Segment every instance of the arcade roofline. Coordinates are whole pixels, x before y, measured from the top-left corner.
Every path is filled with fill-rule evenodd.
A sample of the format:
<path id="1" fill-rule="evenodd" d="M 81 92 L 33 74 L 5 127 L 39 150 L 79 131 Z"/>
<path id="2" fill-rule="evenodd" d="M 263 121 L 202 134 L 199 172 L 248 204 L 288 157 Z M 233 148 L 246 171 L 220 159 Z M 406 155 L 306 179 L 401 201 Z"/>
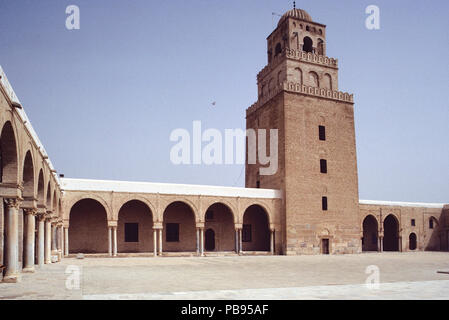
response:
<path id="1" fill-rule="evenodd" d="M 185 184 L 160 183 L 146 182 L 116 181 L 112 180 L 77 179 L 69 178 L 61 178 L 61 186 L 63 191 L 93 191 L 112 192 L 135 193 L 169 194 L 184 195 L 194 195 L 213 196 L 230 197 L 253 198 L 278 199 L 282 198 L 282 190 L 235 187 Z"/>

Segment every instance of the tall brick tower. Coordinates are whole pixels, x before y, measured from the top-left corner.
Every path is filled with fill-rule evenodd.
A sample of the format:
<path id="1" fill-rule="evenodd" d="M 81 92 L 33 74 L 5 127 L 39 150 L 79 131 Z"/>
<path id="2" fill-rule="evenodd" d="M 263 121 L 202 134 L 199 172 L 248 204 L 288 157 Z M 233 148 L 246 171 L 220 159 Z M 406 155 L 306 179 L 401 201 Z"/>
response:
<path id="1" fill-rule="evenodd" d="M 276 28 L 267 38 L 268 63 L 257 76 L 258 88 L 258 101 L 246 110 L 247 129 L 278 129 L 279 148 L 279 168 L 275 175 L 260 175 L 259 164 L 246 164 L 246 187 L 274 188 L 284 190 L 282 234 L 283 253 L 288 254 L 355 253 L 361 251 L 360 223 L 358 218 L 359 202 L 353 100 L 353 95 L 338 91 L 338 60 L 326 56 L 326 26 L 313 21 L 310 15 L 303 10 L 294 8 L 283 15 Z"/>

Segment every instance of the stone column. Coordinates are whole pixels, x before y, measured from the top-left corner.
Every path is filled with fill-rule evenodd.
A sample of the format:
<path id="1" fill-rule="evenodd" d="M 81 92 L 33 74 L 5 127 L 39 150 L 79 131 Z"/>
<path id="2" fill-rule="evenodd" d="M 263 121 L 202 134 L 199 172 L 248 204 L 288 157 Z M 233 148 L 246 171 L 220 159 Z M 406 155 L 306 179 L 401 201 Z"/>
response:
<path id="1" fill-rule="evenodd" d="M 274 245 L 275 247 L 274 240 L 274 235 L 275 231 L 274 230 L 270 230 L 270 252 L 273 256 L 274 254 Z"/>
<path id="2" fill-rule="evenodd" d="M 239 229 L 235 229 L 235 251 L 238 255 L 239 251 Z"/>
<path id="3" fill-rule="evenodd" d="M 196 251 L 197 255 L 200 255 L 200 228 L 196 228 Z"/>
<path id="4" fill-rule="evenodd" d="M 204 228 L 201 228 L 200 231 L 200 255 L 203 256 L 204 256 Z"/>
<path id="5" fill-rule="evenodd" d="M 383 252 L 383 236 L 380 236 L 379 239 L 379 251 L 382 252 Z"/>
<path id="6" fill-rule="evenodd" d="M 157 229 L 153 228 L 153 249 L 154 257 L 157 257 Z"/>
<path id="7" fill-rule="evenodd" d="M 112 234 L 113 236 L 112 235 L 113 241 L 113 255 L 114 257 L 117 256 L 117 227 L 113 226 L 115 227 L 112 227 Z"/>
<path id="8" fill-rule="evenodd" d="M 38 265 L 41 266 L 45 263 L 45 220 L 43 216 L 44 215 L 39 215 L 38 218 L 38 242 L 37 247 L 38 253 L 37 258 L 38 256 Z"/>
<path id="9" fill-rule="evenodd" d="M 51 221 L 48 217 L 46 220 L 45 218 L 45 264 L 50 264 L 51 262 L 51 252 L 52 234 Z"/>
<path id="10" fill-rule="evenodd" d="M 113 254 L 112 250 L 113 252 L 112 246 L 113 248 L 112 241 L 112 228 L 110 225 L 108 228 L 108 252 L 109 256 L 112 256 Z"/>
<path id="11" fill-rule="evenodd" d="M 159 229 L 159 256 L 162 256 L 163 250 L 163 229 L 161 229 L 163 228 Z"/>
<path id="12" fill-rule="evenodd" d="M 58 255 L 60 260 L 62 260 L 63 256 L 64 240 L 63 242 L 64 236 L 64 229 L 62 225 L 60 225 L 58 229 L 59 230 L 58 237 L 59 240 L 58 245 L 59 243 L 58 251 Z"/>
<path id="13" fill-rule="evenodd" d="M 57 230 L 56 232 L 57 226 L 55 224 L 51 224 L 51 246 L 52 254 L 54 254 L 57 250 Z"/>
<path id="14" fill-rule="evenodd" d="M 18 282 L 20 279 L 19 273 L 18 244 L 18 211 L 20 203 L 19 199 L 5 199 L 6 208 L 5 213 L 5 231 L 4 229 L 5 235 L 4 260 L 5 268 L 5 275 L 3 279 L 4 282 Z"/>
<path id="15" fill-rule="evenodd" d="M 34 272 L 35 270 L 34 266 L 35 254 L 35 217 L 36 209 L 24 209 L 25 219 L 25 232 L 24 255 L 24 267 L 23 272 Z"/>
<path id="16" fill-rule="evenodd" d="M 68 228 L 64 228 L 64 255 L 67 256 L 69 255 L 69 243 L 68 232 Z"/>
<path id="17" fill-rule="evenodd" d="M 242 237 L 242 229 L 239 229 L 239 254 L 242 254 L 243 250 Z"/>

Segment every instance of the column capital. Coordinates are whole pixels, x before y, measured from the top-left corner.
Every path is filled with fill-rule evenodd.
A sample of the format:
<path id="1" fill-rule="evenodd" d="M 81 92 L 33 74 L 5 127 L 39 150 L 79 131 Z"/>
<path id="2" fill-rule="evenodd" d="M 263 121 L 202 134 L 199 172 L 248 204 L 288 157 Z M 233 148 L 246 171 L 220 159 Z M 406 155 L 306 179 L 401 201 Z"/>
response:
<path id="1" fill-rule="evenodd" d="M 118 223 L 118 221 L 116 220 L 109 220 L 107 223 L 108 227 L 117 227 Z"/>
<path id="2" fill-rule="evenodd" d="M 24 213 L 27 215 L 31 215 L 36 216 L 37 214 L 37 208 L 23 208 Z"/>
<path id="3" fill-rule="evenodd" d="M 243 224 L 239 223 L 235 223 L 234 225 L 236 230 L 242 229 L 243 228 Z"/>
<path id="4" fill-rule="evenodd" d="M 12 208 L 19 209 L 21 202 L 22 199 L 20 198 L 7 198 L 3 200 L 8 208 Z"/>
<path id="5" fill-rule="evenodd" d="M 196 224 L 196 228 L 203 229 L 205 228 L 205 223 L 203 222 L 197 222 Z"/>
<path id="6" fill-rule="evenodd" d="M 163 229 L 163 225 L 162 222 L 155 222 L 153 225 L 153 229 Z"/>

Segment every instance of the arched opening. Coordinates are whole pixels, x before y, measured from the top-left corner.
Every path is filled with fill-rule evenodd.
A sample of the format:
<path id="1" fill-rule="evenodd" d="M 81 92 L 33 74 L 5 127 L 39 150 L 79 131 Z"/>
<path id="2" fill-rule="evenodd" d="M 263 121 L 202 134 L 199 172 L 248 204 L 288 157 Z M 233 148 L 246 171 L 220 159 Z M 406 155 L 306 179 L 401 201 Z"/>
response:
<path id="1" fill-rule="evenodd" d="M 294 82 L 295 82 L 301 85 L 303 84 L 303 77 L 302 70 L 299 68 L 295 68 L 294 73 Z"/>
<path id="2" fill-rule="evenodd" d="M 324 55 L 324 41 L 322 39 L 318 39 L 318 43 L 317 47 L 318 55 Z"/>
<path id="3" fill-rule="evenodd" d="M 22 176 L 23 184 L 23 194 L 24 198 L 32 198 L 34 195 L 34 170 L 33 163 L 30 150 L 26 154 L 24 161 L 23 170 L 23 178 Z"/>
<path id="4" fill-rule="evenodd" d="M 246 209 L 243 218 L 242 239 L 243 251 L 270 251 L 270 235 L 268 214 L 266 212 L 261 206 L 257 205 L 252 205 Z"/>
<path id="5" fill-rule="evenodd" d="M 196 251 L 196 234 L 195 215 L 190 206 L 185 203 L 180 201 L 177 201 L 172 203 L 165 209 L 163 217 L 164 224 L 163 233 L 163 250 L 169 252 L 192 252 Z"/>
<path id="6" fill-rule="evenodd" d="M 417 246 L 417 237 L 415 233 L 411 233 L 409 236 L 409 250 L 416 250 Z"/>
<path id="7" fill-rule="evenodd" d="M 378 251 L 378 223 L 375 217 L 371 215 L 368 215 L 363 221 L 363 230 L 362 247 L 362 251 Z"/>
<path id="8" fill-rule="evenodd" d="M 102 204 L 96 200 L 90 198 L 86 198 L 79 201 L 71 207 L 69 221 L 69 253 L 108 253 L 108 239 L 107 216 L 106 210 Z"/>
<path id="9" fill-rule="evenodd" d="M 306 36 L 303 40 L 303 51 L 308 52 L 312 52 L 313 50 L 313 42 L 311 38 Z"/>
<path id="10" fill-rule="evenodd" d="M 17 156 L 16 141 L 14 131 L 10 122 L 9 121 L 4 124 L 0 137 L 0 182 L 17 183 L 18 173 L 18 161 Z"/>
<path id="11" fill-rule="evenodd" d="M 312 71 L 310 72 L 309 73 L 309 85 L 313 87 L 319 87 L 319 78 L 317 73 Z"/>
<path id="12" fill-rule="evenodd" d="M 282 47 L 280 43 L 277 43 L 276 47 L 275 48 L 275 57 L 281 53 L 282 51 Z"/>
<path id="13" fill-rule="evenodd" d="M 326 73 L 323 78 L 324 82 L 323 88 L 327 89 L 332 90 L 332 79 L 330 75 Z"/>
<path id="14" fill-rule="evenodd" d="M 49 181 L 47 186 L 46 193 L 47 197 L 46 198 L 46 202 L 45 204 L 47 208 L 47 210 L 51 210 L 52 209 L 51 206 L 52 205 L 51 200 L 51 188 L 50 181 Z"/>
<path id="15" fill-rule="evenodd" d="M 37 192 L 38 206 L 42 207 L 43 206 L 45 205 L 44 200 L 44 183 L 43 170 L 41 169 L 38 176 L 38 188 Z"/>
<path id="16" fill-rule="evenodd" d="M 383 251 L 399 251 L 399 224 L 397 220 L 394 215 L 390 214 L 386 218 L 383 225 L 384 227 Z"/>
<path id="17" fill-rule="evenodd" d="M 205 232 L 205 250 L 208 251 L 214 251 L 215 249 L 215 234 L 214 230 L 209 228 Z"/>
<path id="18" fill-rule="evenodd" d="M 210 206 L 207 210 L 205 214 L 205 229 L 214 229 L 214 235 L 215 245 L 213 250 L 220 251 L 235 251 L 235 231 L 233 213 L 229 207 L 221 203 L 215 203 Z"/>
<path id="19" fill-rule="evenodd" d="M 127 202 L 120 208 L 118 216 L 117 237 L 118 253 L 145 252 L 153 252 L 153 219 L 151 210 L 144 202 L 137 200 L 132 200 Z"/>

